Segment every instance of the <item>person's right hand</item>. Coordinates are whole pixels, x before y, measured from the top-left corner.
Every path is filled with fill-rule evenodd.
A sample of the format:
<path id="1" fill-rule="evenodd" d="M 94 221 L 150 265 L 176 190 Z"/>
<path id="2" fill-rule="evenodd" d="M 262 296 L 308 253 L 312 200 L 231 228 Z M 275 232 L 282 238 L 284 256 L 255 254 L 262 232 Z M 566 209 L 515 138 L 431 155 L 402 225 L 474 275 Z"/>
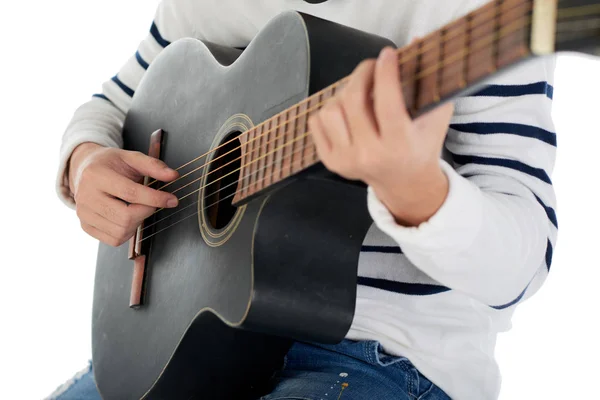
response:
<path id="1" fill-rule="evenodd" d="M 83 230 L 93 237 L 111 246 L 119 246 L 131 238 L 141 222 L 152 214 L 156 208 L 172 208 L 177 206 L 178 202 L 176 195 L 150 188 L 139 183 L 144 175 L 163 182 L 172 181 L 179 176 L 178 172 L 168 167 L 164 162 L 141 153 L 112 148 L 107 148 L 94 143 L 83 143 L 74 150 L 69 161 L 69 187 L 74 196 L 77 213 Z"/>

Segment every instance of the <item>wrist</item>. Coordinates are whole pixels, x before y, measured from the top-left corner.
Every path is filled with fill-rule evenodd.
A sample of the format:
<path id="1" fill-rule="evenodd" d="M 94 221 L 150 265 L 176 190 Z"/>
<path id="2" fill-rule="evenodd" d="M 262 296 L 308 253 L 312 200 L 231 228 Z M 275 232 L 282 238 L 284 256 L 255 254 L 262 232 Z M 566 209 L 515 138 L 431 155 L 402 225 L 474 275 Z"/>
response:
<path id="1" fill-rule="evenodd" d="M 71 193 L 75 193 L 74 186 L 74 179 L 78 172 L 79 167 L 82 163 L 91 153 L 99 148 L 104 147 L 96 143 L 90 142 L 84 142 L 76 147 L 72 152 L 70 157 L 67 163 L 66 173 L 66 177 L 68 182 Z"/>
<path id="2" fill-rule="evenodd" d="M 422 174 L 422 176 L 410 182 L 403 182 L 397 181 L 381 185 L 371 185 L 377 197 L 386 207 L 395 218 L 396 222 L 400 225 L 408 227 L 413 227 L 427 221 L 439 210 L 446 200 L 449 190 L 449 181 L 447 176 L 440 166 L 436 164 L 436 168 L 431 168 L 429 172 Z"/>

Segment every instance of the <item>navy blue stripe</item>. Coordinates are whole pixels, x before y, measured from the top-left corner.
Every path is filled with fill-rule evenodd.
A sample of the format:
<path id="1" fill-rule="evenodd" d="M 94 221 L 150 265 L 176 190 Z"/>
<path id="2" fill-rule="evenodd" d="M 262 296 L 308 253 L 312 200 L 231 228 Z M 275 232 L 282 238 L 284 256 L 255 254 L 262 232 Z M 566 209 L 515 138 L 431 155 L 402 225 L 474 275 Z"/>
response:
<path id="1" fill-rule="evenodd" d="M 545 81 L 524 85 L 489 85 L 482 90 L 470 96 L 476 97 L 480 96 L 493 97 L 515 97 L 529 95 L 536 95 L 541 94 L 546 95 L 549 99 L 553 99 L 554 87 L 546 82 Z"/>
<path id="2" fill-rule="evenodd" d="M 148 69 L 149 65 L 141 56 L 139 52 L 140 51 L 136 52 L 136 58 L 138 62 L 144 69 Z"/>
<path id="3" fill-rule="evenodd" d="M 153 22 L 151 27 L 150 32 L 155 39 L 163 48 L 166 47 L 171 44 L 171 43 L 162 37 L 155 23 L 156 22 Z"/>
<path id="4" fill-rule="evenodd" d="M 109 99 L 103 94 L 94 94 L 92 97 L 100 98 L 107 101 L 111 102 L 110 99 Z"/>
<path id="5" fill-rule="evenodd" d="M 403 254 L 401 248 L 397 246 L 362 246 L 361 248 L 361 252 L 385 253 L 388 254 Z"/>
<path id="6" fill-rule="evenodd" d="M 549 184 L 552 184 L 551 180 L 547 173 L 542 169 L 533 167 L 518 161 L 505 159 L 486 157 L 466 155 L 462 155 L 450 153 L 455 162 L 465 165 L 470 163 L 483 165 L 498 166 L 512 169 L 529 175 Z"/>
<path id="7" fill-rule="evenodd" d="M 557 217 L 554 209 L 545 205 L 541 199 L 536 195 L 534 194 L 535 197 L 538 202 L 544 209 L 548 217 L 552 223 L 557 229 L 558 227 Z"/>
<path id="8" fill-rule="evenodd" d="M 549 273 L 551 266 L 553 254 L 553 247 L 550 241 L 551 240 L 548 240 L 547 245 L 546 256 L 545 254 L 546 263 L 548 271 Z"/>
<path id="9" fill-rule="evenodd" d="M 507 308 L 517 303 L 522 299 L 526 292 L 529 285 L 525 288 L 525 289 L 517 298 L 510 302 L 506 304 L 498 306 L 490 306 L 490 307 L 498 310 L 502 310 Z"/>
<path id="10" fill-rule="evenodd" d="M 134 90 L 125 85 L 116 75 L 112 78 L 112 81 L 116 83 L 125 93 L 131 97 L 133 97 L 134 94 Z"/>
<path id="11" fill-rule="evenodd" d="M 372 287 L 387 291 L 410 295 L 431 295 L 446 292 L 450 290 L 449 288 L 443 286 L 427 284 L 406 283 L 365 277 L 358 277 L 358 284 L 361 285 Z"/>
<path id="12" fill-rule="evenodd" d="M 556 134 L 538 127 L 528 125 L 513 123 L 468 123 L 466 124 L 454 124 L 450 125 L 450 128 L 461 132 L 478 134 L 482 135 L 493 134 L 509 134 L 537 139 L 553 146 L 557 146 L 557 141 Z"/>

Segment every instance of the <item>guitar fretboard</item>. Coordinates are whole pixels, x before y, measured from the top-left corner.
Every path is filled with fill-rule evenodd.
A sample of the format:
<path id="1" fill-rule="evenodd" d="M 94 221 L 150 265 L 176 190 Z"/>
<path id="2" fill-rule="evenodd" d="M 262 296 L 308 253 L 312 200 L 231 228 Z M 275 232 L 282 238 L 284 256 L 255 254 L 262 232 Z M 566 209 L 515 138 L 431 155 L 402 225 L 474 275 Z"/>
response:
<path id="1" fill-rule="evenodd" d="M 402 49 L 398 50 L 400 79 L 407 108 L 413 117 L 420 115 L 433 106 L 454 96 L 459 92 L 503 68 L 531 55 L 531 45 L 532 19 L 547 16 L 532 12 L 535 3 L 541 0 L 494 0 L 477 10 L 451 23 Z M 319 162 L 315 147 L 307 125 L 308 117 L 316 112 L 345 85 L 348 78 L 344 79 L 314 94 L 310 97 L 240 135 L 243 156 L 238 190 L 233 201 L 236 203 L 298 173 Z M 556 13 L 556 1 L 551 1 L 554 7 Z"/>

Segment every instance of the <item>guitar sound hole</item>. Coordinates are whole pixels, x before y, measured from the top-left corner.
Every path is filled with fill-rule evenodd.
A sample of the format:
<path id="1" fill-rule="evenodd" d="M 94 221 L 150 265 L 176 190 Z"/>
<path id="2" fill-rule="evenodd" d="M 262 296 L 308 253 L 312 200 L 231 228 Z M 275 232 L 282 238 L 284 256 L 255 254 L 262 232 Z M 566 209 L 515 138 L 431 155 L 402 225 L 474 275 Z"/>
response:
<path id="1" fill-rule="evenodd" d="M 210 165 L 207 181 L 207 185 L 204 191 L 205 195 L 204 202 L 206 219 L 213 229 L 221 229 L 227 226 L 234 216 L 237 209 L 231 204 L 236 192 L 239 175 L 239 170 L 241 166 L 241 156 L 240 141 L 232 139 L 238 136 L 241 132 L 234 132 L 225 138 L 216 152 Z"/>

